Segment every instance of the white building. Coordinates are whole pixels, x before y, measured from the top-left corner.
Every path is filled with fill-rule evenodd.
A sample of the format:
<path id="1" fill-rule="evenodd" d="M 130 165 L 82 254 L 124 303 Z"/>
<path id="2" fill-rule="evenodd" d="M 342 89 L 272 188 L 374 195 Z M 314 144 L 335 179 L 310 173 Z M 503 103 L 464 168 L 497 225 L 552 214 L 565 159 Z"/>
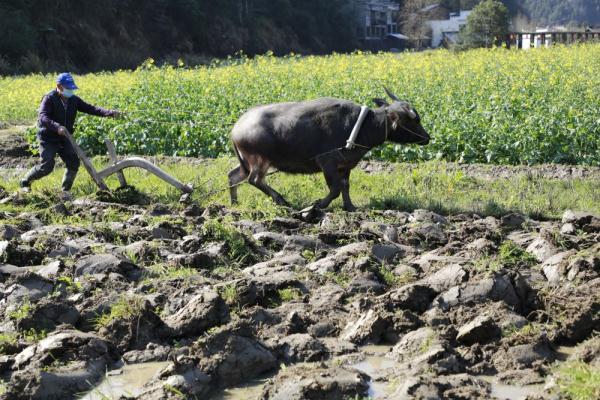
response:
<path id="1" fill-rule="evenodd" d="M 427 21 L 432 31 L 431 47 L 436 48 L 440 46 L 445 39 L 451 42 L 456 42 L 460 28 L 466 24 L 467 18 L 471 11 L 464 11 L 464 10 L 457 13 L 451 13 L 449 19 L 445 20 L 433 20 Z"/>
<path id="2" fill-rule="evenodd" d="M 524 34 L 522 37 L 522 44 L 521 42 L 522 49 L 538 48 L 543 47 L 552 47 L 554 38 L 556 33 L 565 32 L 567 31 L 567 28 L 563 26 L 558 26 L 553 28 L 543 27 L 545 28 L 536 27 L 535 33 Z"/>

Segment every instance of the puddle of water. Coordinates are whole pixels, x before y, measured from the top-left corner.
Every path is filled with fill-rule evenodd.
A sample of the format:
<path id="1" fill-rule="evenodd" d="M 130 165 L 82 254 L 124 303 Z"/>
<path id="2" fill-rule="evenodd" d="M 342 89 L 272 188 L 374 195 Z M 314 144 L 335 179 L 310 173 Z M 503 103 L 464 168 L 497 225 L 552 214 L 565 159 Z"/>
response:
<path id="1" fill-rule="evenodd" d="M 389 352 L 391 347 L 383 345 L 370 345 L 361 347 L 361 351 L 372 355 L 367 356 L 360 362 L 348 365 L 349 367 L 354 368 L 372 377 L 376 376 L 378 373 L 394 366 L 395 362 L 383 356 Z M 268 378 L 256 380 L 243 385 L 227 389 L 210 397 L 210 400 L 252 400 L 259 399 L 265 384 Z M 389 386 L 387 382 L 370 381 L 369 384 L 369 397 L 375 399 L 381 398 L 389 394 Z M 305 365 L 307 366 L 316 365 L 319 363 L 299 363 L 295 365 Z"/>
<path id="2" fill-rule="evenodd" d="M 376 355 L 378 356 L 366 356 L 363 361 L 361 361 L 355 364 L 351 364 L 350 367 L 354 368 L 371 376 L 375 375 L 379 372 L 384 371 L 395 366 L 397 364 L 394 360 L 388 359 L 382 356 Z"/>
<path id="3" fill-rule="evenodd" d="M 543 385 L 535 385 L 519 386 L 509 385 L 497 383 L 491 383 L 491 396 L 498 399 L 507 400 L 518 400 L 526 398 L 528 396 L 534 396 L 540 393 L 543 389 Z"/>
<path id="4" fill-rule="evenodd" d="M 124 365 L 121 369 L 123 373 L 116 375 L 111 375 L 107 374 L 105 379 L 95 388 L 78 399 L 82 400 L 116 400 L 123 396 L 136 396 L 141 394 L 143 386 L 158 372 L 170 363 L 168 362 L 150 362 L 148 363 Z"/>
<path id="5" fill-rule="evenodd" d="M 248 383 L 241 386 L 226 389 L 220 393 L 217 394 L 210 397 L 210 400 L 254 400 L 259 399 L 262 393 L 263 388 L 268 378 L 263 378 L 265 379 L 256 380 Z"/>
<path id="6" fill-rule="evenodd" d="M 371 376 L 371 378 L 376 379 L 377 375 L 390 368 L 393 368 L 397 363 L 391 359 L 385 358 L 385 355 L 390 351 L 392 347 L 388 345 L 369 345 L 361 347 L 361 349 L 364 353 L 371 354 L 366 356 L 362 361 L 354 364 L 350 364 L 350 367 L 354 368 Z M 369 398 L 378 399 L 390 394 L 390 386 L 388 382 L 382 382 L 371 380 L 369 383 L 369 389 L 368 394 Z"/>
<path id="7" fill-rule="evenodd" d="M 525 398 L 528 396 L 534 396 L 538 395 L 543 391 L 544 385 L 511 385 L 497 382 L 493 377 L 487 376 L 478 376 L 478 378 L 490 384 L 491 390 L 491 397 L 503 400 L 520 400 Z"/>
<path id="8" fill-rule="evenodd" d="M 383 356 L 392 350 L 392 346 L 388 345 L 367 345 L 365 346 L 361 346 L 360 349 L 363 353 L 373 354 L 374 355 Z"/>
<path id="9" fill-rule="evenodd" d="M 166 366 L 169 362 L 152 362 L 139 364 L 124 365 L 121 369 L 122 373 L 115 375 L 109 375 L 95 388 L 78 399 L 82 400 L 117 400 L 121 396 L 136 396 L 140 394 L 144 385 L 158 372 Z M 362 361 L 348 365 L 374 378 L 380 373 L 394 366 L 395 362 L 384 357 L 392 347 L 384 345 L 370 345 L 361 347 L 361 352 L 369 354 Z M 269 377 L 264 377 L 239 386 L 226 389 L 211 396 L 209 400 L 252 400 L 260 398 L 264 386 Z M 369 394 L 371 398 L 377 399 L 389 394 L 389 385 L 385 382 L 370 381 L 369 386 Z M 315 365 L 318 363 L 305 363 L 304 365 Z"/>

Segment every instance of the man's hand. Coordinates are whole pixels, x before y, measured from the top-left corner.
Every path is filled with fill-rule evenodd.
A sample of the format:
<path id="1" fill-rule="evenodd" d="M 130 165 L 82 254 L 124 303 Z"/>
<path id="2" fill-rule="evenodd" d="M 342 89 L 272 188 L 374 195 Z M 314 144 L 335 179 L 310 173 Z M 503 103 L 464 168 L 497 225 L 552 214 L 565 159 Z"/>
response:
<path id="1" fill-rule="evenodd" d="M 66 136 L 67 132 L 68 133 L 67 129 L 63 126 L 60 126 L 58 130 L 58 134 L 62 136 Z"/>

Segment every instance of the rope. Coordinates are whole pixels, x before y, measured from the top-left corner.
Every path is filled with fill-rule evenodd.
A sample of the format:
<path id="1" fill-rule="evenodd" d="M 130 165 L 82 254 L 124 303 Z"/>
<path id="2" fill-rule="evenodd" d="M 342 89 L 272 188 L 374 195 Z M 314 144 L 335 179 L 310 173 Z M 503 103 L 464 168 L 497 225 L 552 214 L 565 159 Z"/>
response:
<path id="1" fill-rule="evenodd" d="M 159 111 L 164 112 L 168 112 L 172 114 L 177 114 L 181 115 L 185 114 L 208 115 L 214 115 L 213 113 L 188 110 L 181 110 L 173 109 L 166 107 L 168 108 L 157 108 L 135 109 L 124 109 L 120 110 L 127 114 L 127 113 L 132 114 L 148 114 L 152 112 L 157 112 Z"/>
<path id="2" fill-rule="evenodd" d="M 409 129 L 403 125 L 400 125 L 401 128 L 405 130 L 410 132 L 416 136 L 424 140 L 422 142 L 428 141 L 430 139 L 420 134 Z M 419 143 L 421 143 L 420 141 Z"/>
<path id="3" fill-rule="evenodd" d="M 204 195 L 203 196 L 203 197 L 208 198 L 210 198 L 216 194 L 226 191 L 230 189 L 241 185 L 248 182 L 246 178 L 245 180 L 236 184 L 227 186 L 223 189 L 218 189 L 211 191 Z M 275 170 L 275 171 L 268 172 L 265 176 L 266 177 L 273 175 L 280 172 L 279 170 Z M 209 179 L 206 183 L 210 182 L 215 179 Z"/>

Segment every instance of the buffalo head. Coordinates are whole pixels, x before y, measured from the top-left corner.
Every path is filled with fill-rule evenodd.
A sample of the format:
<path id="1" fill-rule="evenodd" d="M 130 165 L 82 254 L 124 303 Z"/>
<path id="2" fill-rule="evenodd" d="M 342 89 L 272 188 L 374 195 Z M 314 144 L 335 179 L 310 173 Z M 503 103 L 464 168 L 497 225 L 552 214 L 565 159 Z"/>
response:
<path id="1" fill-rule="evenodd" d="M 390 124 L 388 134 L 388 139 L 393 142 L 406 144 L 413 143 L 423 145 L 429 144 L 430 137 L 426 130 L 422 127 L 420 117 L 417 111 L 407 102 L 401 100 L 385 87 L 386 94 L 393 100 L 391 104 L 385 100 L 377 98 L 373 100 L 379 107 L 384 109 L 387 115 Z"/>

